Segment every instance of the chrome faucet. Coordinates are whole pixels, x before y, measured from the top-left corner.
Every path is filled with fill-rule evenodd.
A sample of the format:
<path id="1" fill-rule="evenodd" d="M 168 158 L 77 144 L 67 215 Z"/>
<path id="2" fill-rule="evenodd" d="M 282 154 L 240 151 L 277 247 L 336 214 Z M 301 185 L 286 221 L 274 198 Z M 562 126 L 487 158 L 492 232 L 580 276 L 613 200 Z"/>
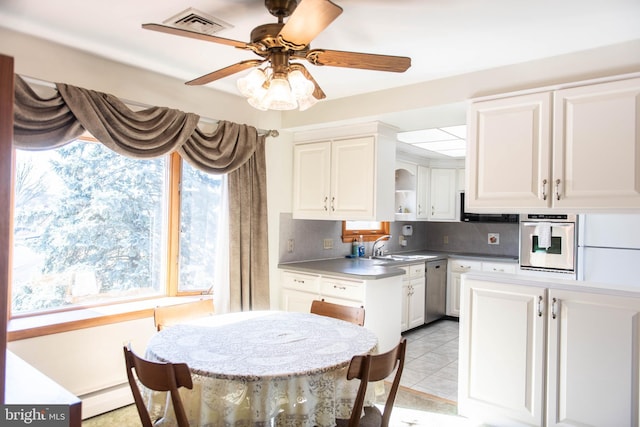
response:
<path id="1" fill-rule="evenodd" d="M 375 240 L 375 241 L 372 248 L 372 257 L 382 256 L 383 254 L 382 246 L 385 244 L 383 243 L 380 248 L 376 248 L 377 244 L 382 241 L 390 239 L 393 236 L 389 235 L 384 235 Z"/>

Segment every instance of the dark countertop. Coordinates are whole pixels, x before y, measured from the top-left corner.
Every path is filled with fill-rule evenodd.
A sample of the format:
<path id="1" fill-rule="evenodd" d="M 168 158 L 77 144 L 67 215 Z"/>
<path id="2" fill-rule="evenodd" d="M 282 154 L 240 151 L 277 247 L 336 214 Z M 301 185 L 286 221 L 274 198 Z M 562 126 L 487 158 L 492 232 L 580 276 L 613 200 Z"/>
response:
<path id="1" fill-rule="evenodd" d="M 405 271 L 397 267 L 423 262 L 446 259 L 450 257 L 463 258 L 500 262 L 518 262 L 518 257 L 498 256 L 479 254 L 438 252 L 426 251 L 410 251 L 412 252 L 396 253 L 398 255 L 425 256 L 430 258 L 406 260 L 386 260 L 363 258 L 339 258 L 283 263 L 278 264 L 279 269 L 322 275 L 331 275 L 340 277 L 353 278 L 361 280 L 372 280 L 403 275 Z"/>
<path id="2" fill-rule="evenodd" d="M 314 274 L 325 274 L 343 277 L 354 278 L 362 280 L 372 280 L 396 276 L 400 276 L 404 274 L 404 270 L 397 268 L 400 265 L 411 264 L 408 262 L 400 262 L 381 260 L 362 258 L 335 258 L 331 259 L 285 263 L 278 264 L 279 268 L 288 270 Z"/>

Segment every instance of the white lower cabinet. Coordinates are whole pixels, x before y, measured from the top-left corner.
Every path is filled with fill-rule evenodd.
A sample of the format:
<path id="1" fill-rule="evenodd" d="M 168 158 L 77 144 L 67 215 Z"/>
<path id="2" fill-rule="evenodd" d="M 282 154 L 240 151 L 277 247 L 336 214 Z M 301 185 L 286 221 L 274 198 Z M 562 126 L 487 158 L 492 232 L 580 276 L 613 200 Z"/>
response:
<path id="1" fill-rule="evenodd" d="M 316 275 L 288 272 L 286 271 L 282 273 L 282 305 L 284 310 L 298 312 L 309 312 L 310 310 L 312 301 L 318 297 L 320 290 L 320 277 Z"/>
<path id="2" fill-rule="evenodd" d="M 402 332 L 425 324 L 425 263 L 423 262 L 401 267 L 405 272 L 402 283 L 402 311 L 401 330 Z"/>
<path id="3" fill-rule="evenodd" d="M 450 316 L 458 317 L 460 310 L 460 297 L 461 275 L 463 273 L 471 271 L 481 271 L 482 267 L 482 261 L 459 259 L 449 258 L 448 263 L 448 277 L 447 284 L 446 307 L 446 314 Z"/>
<path id="4" fill-rule="evenodd" d="M 460 324 L 459 414 L 491 425 L 508 426 L 637 426 L 640 418 L 640 361 L 640 296 L 611 295 L 601 291 L 577 291 L 485 280 L 466 276 L 463 282 L 462 314 Z"/>
<path id="5" fill-rule="evenodd" d="M 460 286 L 461 274 L 472 271 L 478 271 L 498 273 L 506 273 L 515 274 L 518 268 L 518 264 L 511 262 L 490 261 L 485 261 L 462 259 L 450 258 L 448 262 L 447 300 L 447 310 L 446 314 L 449 316 L 458 317 L 460 310 Z"/>
<path id="6" fill-rule="evenodd" d="M 546 426 L 638 426 L 640 422 L 640 298 L 558 290 L 551 289 L 547 300 L 551 303 L 551 311 L 547 317 L 549 324 L 547 375 L 547 401 Z"/>
<path id="7" fill-rule="evenodd" d="M 291 270 L 282 270 L 282 310 L 309 313 L 313 299 L 320 299 L 339 304 L 354 306 L 363 306 L 365 310 L 365 326 L 378 335 L 378 350 L 384 352 L 396 346 L 400 338 L 401 310 L 401 290 L 402 276 L 387 277 L 369 280 L 362 280 L 333 276 L 329 274 L 309 274 Z"/>

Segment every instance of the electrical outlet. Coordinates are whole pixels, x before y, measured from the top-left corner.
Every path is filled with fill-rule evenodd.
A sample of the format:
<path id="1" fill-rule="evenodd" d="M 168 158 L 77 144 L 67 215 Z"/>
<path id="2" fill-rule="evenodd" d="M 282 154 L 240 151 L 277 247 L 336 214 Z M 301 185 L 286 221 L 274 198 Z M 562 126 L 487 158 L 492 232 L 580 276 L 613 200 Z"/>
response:
<path id="1" fill-rule="evenodd" d="M 499 245 L 499 233 L 488 233 L 488 244 L 491 245 Z"/>
<path id="2" fill-rule="evenodd" d="M 332 249 L 333 247 L 333 239 L 329 238 L 323 240 L 323 247 L 325 250 Z"/>
<path id="3" fill-rule="evenodd" d="M 288 239 L 287 244 L 287 250 L 290 254 L 291 253 L 294 251 L 294 239 Z"/>
<path id="4" fill-rule="evenodd" d="M 443 240 L 443 244 L 447 244 L 449 243 L 449 239 L 448 235 L 444 235 Z"/>

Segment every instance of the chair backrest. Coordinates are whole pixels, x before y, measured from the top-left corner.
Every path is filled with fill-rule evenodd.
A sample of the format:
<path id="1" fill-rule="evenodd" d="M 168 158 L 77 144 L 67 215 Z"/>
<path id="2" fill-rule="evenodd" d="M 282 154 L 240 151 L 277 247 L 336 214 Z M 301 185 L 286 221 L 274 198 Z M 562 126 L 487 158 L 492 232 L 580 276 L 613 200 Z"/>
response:
<path id="1" fill-rule="evenodd" d="M 178 427 L 188 427 L 189 423 L 177 388 L 184 387 L 189 389 L 193 388 L 192 378 L 187 364 L 183 363 L 158 363 L 149 361 L 138 356 L 127 346 L 124 346 L 124 356 L 126 365 L 128 381 L 134 397 L 135 404 L 141 420 L 143 427 L 153 427 L 153 423 L 150 418 L 149 414 L 142 398 L 141 393 L 136 382 L 136 377 L 146 387 L 155 391 L 166 391 L 170 393 Z M 133 372 L 135 369 L 135 377 Z"/>
<path id="2" fill-rule="evenodd" d="M 364 307 L 355 307 L 331 303 L 323 300 L 313 300 L 311 307 L 310 312 L 314 314 L 322 315 L 343 320 L 363 326 L 364 326 L 365 315 L 365 311 Z"/>
<path id="3" fill-rule="evenodd" d="M 165 327 L 186 320 L 214 314 L 214 308 L 212 299 L 201 299 L 196 301 L 164 306 L 159 306 L 154 309 L 154 322 L 157 329 L 159 331 Z"/>
<path id="4" fill-rule="evenodd" d="M 348 381 L 356 378 L 361 380 L 349 423 L 349 427 L 358 427 L 364 403 L 368 383 L 384 380 L 396 369 L 396 373 L 386 400 L 380 424 L 383 427 L 387 427 L 389 424 L 391 413 L 399 386 L 404 365 L 406 350 L 406 338 L 402 338 L 397 346 L 391 350 L 385 353 L 376 355 L 369 354 L 365 355 L 354 356 L 350 363 L 347 374 Z"/>

